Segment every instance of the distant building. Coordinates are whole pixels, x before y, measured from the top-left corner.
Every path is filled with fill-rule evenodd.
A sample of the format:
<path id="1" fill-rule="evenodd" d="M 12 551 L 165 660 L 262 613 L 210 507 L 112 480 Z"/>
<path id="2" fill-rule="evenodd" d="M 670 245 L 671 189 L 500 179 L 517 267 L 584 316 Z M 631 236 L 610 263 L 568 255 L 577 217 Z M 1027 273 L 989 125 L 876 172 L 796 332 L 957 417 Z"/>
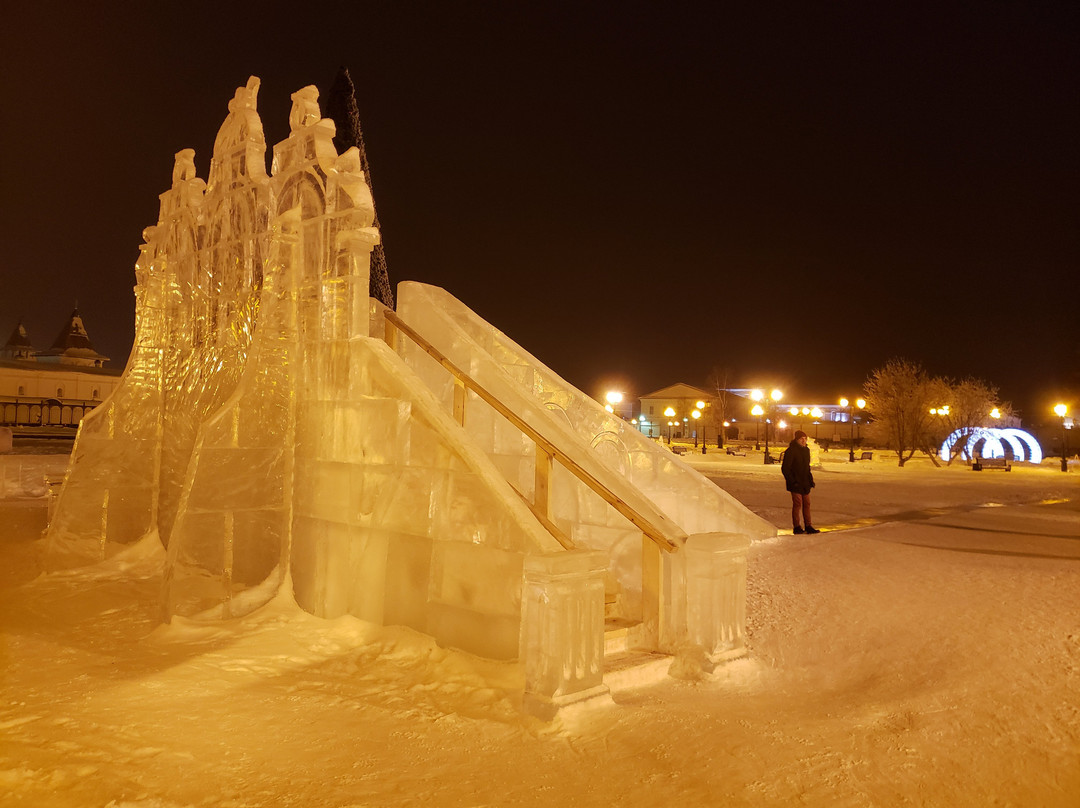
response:
<path id="1" fill-rule="evenodd" d="M 688 436 L 692 435 L 700 418 L 692 420 L 692 413 L 696 411 L 701 412 L 716 399 L 706 391 L 685 383 L 677 383 L 640 397 L 639 431 L 650 437 L 682 438 L 684 433 Z"/>
<path id="2" fill-rule="evenodd" d="M 103 367 L 109 359 L 94 350 L 77 307 L 48 350 L 36 351 L 26 329 L 20 321 L 0 351 L 0 425 L 18 427 L 45 426 L 76 427 L 84 415 L 108 397 L 119 382 L 122 370 Z"/>
<path id="3" fill-rule="evenodd" d="M 754 440 L 764 436 L 765 420 L 769 422 L 772 433 L 788 440 L 795 429 L 802 429 L 815 439 L 839 442 L 854 437 L 859 424 L 865 423 L 861 410 L 843 407 L 838 404 L 789 403 L 783 400 L 775 403 L 767 402 L 768 412 L 760 418 L 752 413 L 755 403 L 751 388 L 730 388 L 723 391 L 723 402 L 715 392 L 711 392 L 680 382 L 640 397 L 640 414 L 636 422 L 639 430 L 649 437 L 691 440 L 714 439 L 719 429 L 723 429 L 726 440 Z M 850 422 L 854 413 L 855 423 Z"/>

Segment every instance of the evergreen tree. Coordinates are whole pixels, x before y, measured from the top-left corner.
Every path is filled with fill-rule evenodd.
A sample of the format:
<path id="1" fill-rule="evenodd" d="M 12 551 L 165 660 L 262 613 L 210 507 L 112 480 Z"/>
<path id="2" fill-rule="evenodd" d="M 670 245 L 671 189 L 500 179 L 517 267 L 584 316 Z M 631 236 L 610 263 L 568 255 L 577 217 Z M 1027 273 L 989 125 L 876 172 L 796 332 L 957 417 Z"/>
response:
<path id="1" fill-rule="evenodd" d="M 341 66 L 327 96 L 325 115 L 334 121 L 336 128 L 334 143 L 339 154 L 354 146 L 358 148 L 361 167 L 369 187 L 373 191 L 372 179 L 362 133 L 354 85 L 347 68 Z M 392 309 L 394 305 L 394 295 L 388 272 L 382 237 L 372 250 L 371 258 L 369 294 Z M 380 228 L 376 205 L 373 226 Z"/>

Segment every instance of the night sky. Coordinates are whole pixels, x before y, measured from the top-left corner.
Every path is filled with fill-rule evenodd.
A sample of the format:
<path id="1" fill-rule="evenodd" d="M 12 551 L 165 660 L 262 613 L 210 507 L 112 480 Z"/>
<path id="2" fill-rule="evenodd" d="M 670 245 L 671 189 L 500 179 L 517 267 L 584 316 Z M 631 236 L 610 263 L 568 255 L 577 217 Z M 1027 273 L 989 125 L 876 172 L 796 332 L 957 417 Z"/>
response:
<path id="1" fill-rule="evenodd" d="M 213 140 L 235 88 L 255 74 L 262 80 L 258 104 L 269 146 L 288 135 L 289 94 L 309 83 L 326 93 L 340 65 L 355 80 L 391 281 L 417 280 L 444 287 L 577 386 L 595 395 L 616 385 L 636 396 L 679 381 L 702 385 L 714 365 L 730 367 L 733 386 L 781 386 L 789 400 L 827 402 L 858 392 L 870 371 L 896 355 L 919 361 L 932 373 L 983 378 L 1036 423 L 1065 392 L 1080 396 L 1080 237 L 1080 5 L 1051 3 L 416 3 L 382 2 L 252 4 L 247 17 L 231 3 L 26 3 L 0 13 L 2 256 L 0 266 L 0 340 L 22 319 L 37 348 L 48 348 L 77 300 L 95 347 L 122 367 L 133 336 L 133 271 L 143 228 L 156 222 L 158 195 L 169 187 L 174 152 L 192 146 L 200 176 L 206 177 Z"/>

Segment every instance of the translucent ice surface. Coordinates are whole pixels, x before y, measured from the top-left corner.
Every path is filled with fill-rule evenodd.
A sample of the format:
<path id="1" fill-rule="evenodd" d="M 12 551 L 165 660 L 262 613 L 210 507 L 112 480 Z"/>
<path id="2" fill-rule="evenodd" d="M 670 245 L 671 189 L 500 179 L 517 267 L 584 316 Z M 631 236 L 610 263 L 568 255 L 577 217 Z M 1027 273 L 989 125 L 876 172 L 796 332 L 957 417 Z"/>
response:
<path id="1" fill-rule="evenodd" d="M 125 374 L 114 394 L 84 420 L 46 537 L 50 568 L 98 562 L 149 535 L 166 545 L 164 613 L 200 619 L 226 619 L 254 610 L 287 586 L 299 605 L 317 616 L 353 615 L 375 623 L 409 625 L 448 646 L 523 664 L 529 707 L 544 715 L 564 703 L 602 694 L 605 623 L 635 626 L 635 643 L 654 650 L 694 642 L 717 660 L 742 653 L 745 550 L 751 538 L 776 534 L 773 527 L 567 383 L 445 291 L 418 283 L 401 284 L 396 313 L 369 297 L 370 253 L 378 240 L 373 203 L 356 147 L 336 153 L 333 121 L 322 118 L 314 86 L 293 93 L 289 136 L 273 148 L 272 172 L 266 173 L 263 129 L 256 108 L 259 81 L 237 89 L 215 143 L 207 182 L 197 178 L 193 151 L 179 151 L 156 225 L 146 229 L 136 272 L 136 340 Z"/>

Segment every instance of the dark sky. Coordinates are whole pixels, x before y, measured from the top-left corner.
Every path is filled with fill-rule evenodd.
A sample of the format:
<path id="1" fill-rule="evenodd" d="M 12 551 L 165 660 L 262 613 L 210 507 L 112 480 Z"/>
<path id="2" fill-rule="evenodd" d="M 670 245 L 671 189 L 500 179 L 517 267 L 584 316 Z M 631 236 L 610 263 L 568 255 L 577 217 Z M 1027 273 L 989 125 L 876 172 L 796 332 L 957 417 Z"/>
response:
<path id="1" fill-rule="evenodd" d="M 896 355 L 920 361 L 933 373 L 984 378 L 1034 420 L 1069 386 L 1079 392 L 1080 15 L 1077 3 L 865 3 L 354 2 L 249 5 L 237 3 L 27 3 L 0 13 L 0 85 L 4 98 L 0 145 L 4 253 L 0 265 L 0 340 L 23 318 L 37 347 L 48 347 L 77 300 L 96 347 L 122 364 L 133 335 L 133 268 L 143 228 L 154 223 L 177 149 L 194 147 L 201 177 L 233 91 L 253 73 L 262 79 L 259 108 L 270 145 L 286 136 L 290 93 L 310 83 L 327 92 L 339 65 L 348 66 L 355 80 L 392 281 L 419 280 L 446 288 L 575 384 L 594 395 L 615 383 L 638 395 L 677 381 L 703 384 L 712 366 L 729 366 L 737 386 L 780 385 L 792 400 L 830 401 L 859 389 L 870 371 Z"/>

